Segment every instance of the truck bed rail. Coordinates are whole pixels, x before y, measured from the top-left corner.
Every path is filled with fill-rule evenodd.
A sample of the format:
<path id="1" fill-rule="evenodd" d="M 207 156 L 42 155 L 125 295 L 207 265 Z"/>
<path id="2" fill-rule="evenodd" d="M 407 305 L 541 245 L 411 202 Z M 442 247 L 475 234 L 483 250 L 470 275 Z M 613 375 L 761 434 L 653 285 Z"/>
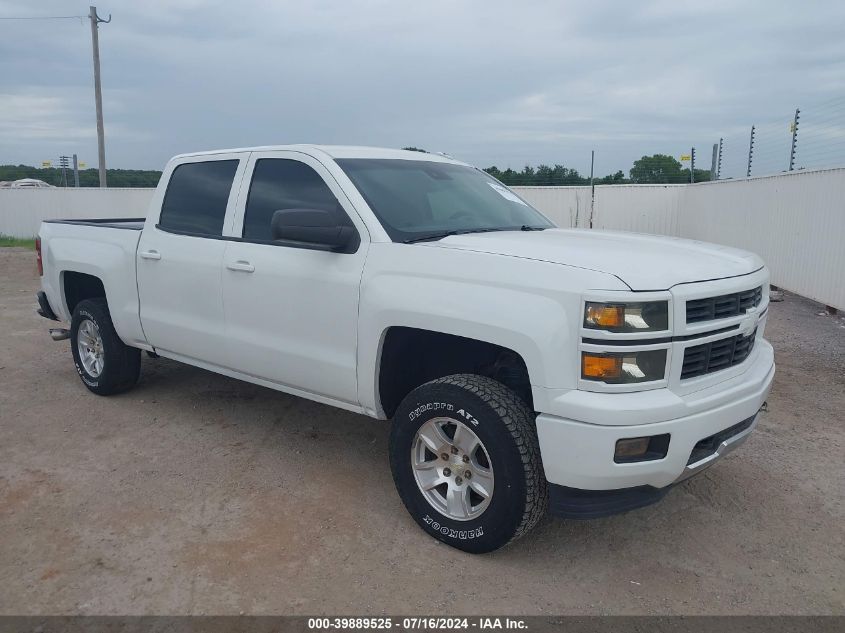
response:
<path id="1" fill-rule="evenodd" d="M 91 226 L 139 231 L 144 227 L 145 218 L 106 218 L 104 219 L 53 219 L 43 220 L 44 223 L 52 223 Z"/>

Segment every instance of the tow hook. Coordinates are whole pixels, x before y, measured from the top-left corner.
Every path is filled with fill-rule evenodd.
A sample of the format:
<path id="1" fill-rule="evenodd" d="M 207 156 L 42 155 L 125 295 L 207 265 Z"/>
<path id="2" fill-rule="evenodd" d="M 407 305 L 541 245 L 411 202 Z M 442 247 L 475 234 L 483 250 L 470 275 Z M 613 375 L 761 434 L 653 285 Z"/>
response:
<path id="1" fill-rule="evenodd" d="M 54 341 L 58 341 L 65 340 L 70 338 L 70 330 L 65 328 L 51 328 L 49 331 L 51 337 Z"/>
<path id="2" fill-rule="evenodd" d="M 766 401 L 764 401 L 759 410 L 761 412 L 767 412 L 769 411 L 768 402 Z"/>

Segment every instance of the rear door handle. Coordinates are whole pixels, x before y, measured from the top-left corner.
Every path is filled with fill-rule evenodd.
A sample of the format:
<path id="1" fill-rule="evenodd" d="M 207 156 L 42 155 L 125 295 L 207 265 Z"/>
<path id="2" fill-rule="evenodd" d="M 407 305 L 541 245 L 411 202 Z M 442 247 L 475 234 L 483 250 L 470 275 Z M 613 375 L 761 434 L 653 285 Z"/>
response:
<path id="1" fill-rule="evenodd" d="M 255 267 L 247 261 L 239 260 L 235 262 L 227 263 L 227 269 L 234 271 L 251 273 L 255 271 Z"/>
<path id="2" fill-rule="evenodd" d="M 157 250 L 153 250 L 146 251 L 140 252 L 140 257 L 144 259 L 153 260 L 161 260 L 161 255 Z"/>

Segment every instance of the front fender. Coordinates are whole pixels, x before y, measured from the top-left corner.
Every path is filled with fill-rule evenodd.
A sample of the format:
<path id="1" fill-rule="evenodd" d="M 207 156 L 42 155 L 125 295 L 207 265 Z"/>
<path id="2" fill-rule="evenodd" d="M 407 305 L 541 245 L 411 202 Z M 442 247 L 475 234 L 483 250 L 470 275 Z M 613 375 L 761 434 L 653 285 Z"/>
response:
<path id="1" fill-rule="evenodd" d="M 550 263 L 484 253 L 429 248 L 399 244 L 373 244 L 362 279 L 359 321 L 358 373 L 360 402 L 369 413 L 383 417 L 377 393 L 379 362 L 384 336 L 390 327 L 401 326 L 460 336 L 499 345 L 520 355 L 525 363 L 533 389 L 540 388 L 542 398 L 548 388 L 574 388 L 577 380 L 569 356 L 576 349 L 583 285 L 623 290 L 621 282 L 612 276 Z"/>

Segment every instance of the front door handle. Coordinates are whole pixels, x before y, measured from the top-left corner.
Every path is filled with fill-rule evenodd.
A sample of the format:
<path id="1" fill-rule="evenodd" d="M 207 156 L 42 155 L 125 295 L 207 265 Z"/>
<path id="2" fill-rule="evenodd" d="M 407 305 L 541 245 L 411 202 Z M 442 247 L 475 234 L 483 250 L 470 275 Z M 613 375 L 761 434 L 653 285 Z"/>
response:
<path id="1" fill-rule="evenodd" d="M 144 251 L 140 252 L 140 257 L 144 259 L 153 260 L 161 260 L 161 255 L 158 251 L 154 250 L 150 250 L 148 251 Z"/>
<path id="2" fill-rule="evenodd" d="M 255 271 L 255 267 L 247 261 L 239 260 L 235 262 L 227 263 L 227 269 L 234 271 L 251 273 Z"/>

